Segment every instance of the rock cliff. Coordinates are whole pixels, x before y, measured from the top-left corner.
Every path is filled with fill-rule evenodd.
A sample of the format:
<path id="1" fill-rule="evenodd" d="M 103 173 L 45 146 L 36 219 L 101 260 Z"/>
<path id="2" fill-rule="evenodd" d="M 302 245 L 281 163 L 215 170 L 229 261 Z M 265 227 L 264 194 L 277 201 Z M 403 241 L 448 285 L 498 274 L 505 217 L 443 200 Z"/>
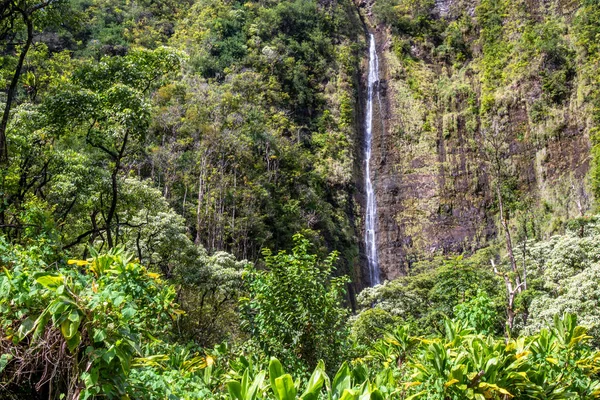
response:
<path id="1" fill-rule="evenodd" d="M 574 34 L 578 8 L 570 3 L 531 1 L 504 2 L 439 0 L 417 2 L 408 8 L 405 1 L 378 1 L 364 5 L 362 9 L 369 28 L 376 33 L 381 65 L 380 89 L 383 103 L 375 112 L 381 116 L 374 127 L 373 166 L 378 212 L 378 250 L 383 278 L 390 279 L 408 273 L 412 262 L 438 254 L 470 253 L 499 239 L 498 196 L 502 196 L 511 229 L 520 239 L 547 236 L 561 231 L 566 218 L 584 214 L 591 207 L 593 195 L 589 185 L 591 108 L 584 94 L 590 89 L 583 67 L 585 60 L 574 56 L 578 51 Z M 569 63 L 570 56 L 578 61 Z"/>

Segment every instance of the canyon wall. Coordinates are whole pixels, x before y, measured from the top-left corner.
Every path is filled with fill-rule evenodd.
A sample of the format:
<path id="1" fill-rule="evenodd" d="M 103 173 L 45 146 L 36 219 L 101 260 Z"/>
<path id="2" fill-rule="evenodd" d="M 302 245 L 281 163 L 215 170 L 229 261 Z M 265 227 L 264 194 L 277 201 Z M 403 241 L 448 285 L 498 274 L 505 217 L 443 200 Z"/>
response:
<path id="1" fill-rule="evenodd" d="M 436 255 L 470 253 L 499 239 L 498 196 L 503 199 L 511 229 L 518 240 L 545 237 L 562 231 L 566 220 L 586 213 L 592 207 L 593 197 L 589 182 L 590 154 L 591 107 L 585 95 L 590 89 L 584 70 L 585 60 L 579 55 L 573 31 L 578 9 L 572 2 L 509 1 L 379 1 L 358 4 L 370 30 L 375 31 L 381 63 L 381 94 L 383 101 L 374 129 L 373 158 L 372 164 L 378 209 L 378 248 L 382 278 L 391 279 L 408 273 L 413 262 Z"/>

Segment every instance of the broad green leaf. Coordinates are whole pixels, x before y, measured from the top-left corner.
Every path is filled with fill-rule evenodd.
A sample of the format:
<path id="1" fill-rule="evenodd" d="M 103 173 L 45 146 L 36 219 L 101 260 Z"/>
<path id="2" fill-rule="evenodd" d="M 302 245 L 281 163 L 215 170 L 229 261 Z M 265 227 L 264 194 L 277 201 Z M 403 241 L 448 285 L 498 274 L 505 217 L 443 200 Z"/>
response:
<path id="1" fill-rule="evenodd" d="M 106 337 L 107 336 L 105 331 L 102 329 L 95 329 L 94 331 L 93 338 L 94 342 L 98 343 L 99 342 L 103 342 Z"/>
<path id="2" fill-rule="evenodd" d="M 247 393 L 250 383 L 249 382 L 249 369 L 246 369 L 242 377 L 241 384 L 241 390 L 244 396 L 245 396 L 245 393 Z"/>
<path id="3" fill-rule="evenodd" d="M 230 397 L 235 400 L 245 400 L 242 394 L 242 388 L 240 383 L 236 381 L 230 381 L 226 383 Z"/>
<path id="4" fill-rule="evenodd" d="M 46 325 L 50 318 L 50 314 L 48 309 L 47 307 L 41 315 L 37 318 L 34 324 L 35 326 L 35 330 L 33 335 L 33 339 L 35 340 L 41 337 L 43 334 L 45 330 Z"/>
<path id="5" fill-rule="evenodd" d="M 10 293 L 11 285 L 10 279 L 8 277 L 4 276 L 0 276 L 0 299 L 7 299 Z"/>
<path id="6" fill-rule="evenodd" d="M 68 317 L 68 321 L 69 320 L 73 322 L 77 322 L 77 324 L 80 320 L 80 315 L 76 310 L 72 310 Z"/>
<path id="7" fill-rule="evenodd" d="M 135 314 L 136 310 L 132 307 L 130 306 L 128 306 L 124 308 L 122 312 L 123 317 L 128 320 L 132 318 Z"/>
<path id="8" fill-rule="evenodd" d="M 275 380 L 284 374 L 282 366 L 279 360 L 275 358 L 271 358 L 269 365 L 269 378 L 272 390 L 276 396 L 277 400 L 281 400 L 278 393 L 275 388 L 276 387 Z"/>
<path id="9" fill-rule="evenodd" d="M 0 374 L 4 370 L 10 361 L 13 357 L 13 355 L 9 354 L 2 354 L 2 356 L 0 356 Z"/>
<path id="10" fill-rule="evenodd" d="M 312 396 L 318 397 L 317 395 L 321 390 L 325 379 L 324 364 L 321 359 L 316 367 L 307 384 L 307 387 L 300 399 L 304 399 L 308 400 Z"/>
<path id="11" fill-rule="evenodd" d="M 68 319 L 61 323 L 60 328 L 62 334 L 67 340 L 73 337 L 77 332 L 80 324 L 80 320 L 74 321 L 72 321 Z"/>
<path id="12" fill-rule="evenodd" d="M 332 386 L 333 398 L 341 398 L 342 393 L 347 389 L 350 389 L 351 385 L 351 373 L 347 363 L 345 361 L 338 371 L 334 378 Z"/>
<path id="13" fill-rule="evenodd" d="M 345 389 L 342 394 L 339 400 L 355 400 L 358 398 L 358 394 L 357 392 L 350 389 Z"/>
<path id="14" fill-rule="evenodd" d="M 18 341 L 20 341 L 32 332 L 35 328 L 35 322 L 31 317 L 27 317 L 21 324 L 17 332 L 16 336 Z"/>
<path id="15" fill-rule="evenodd" d="M 125 299 L 125 297 L 121 295 L 118 295 L 113 301 L 114 306 L 118 307 L 122 304 Z"/>
<path id="16" fill-rule="evenodd" d="M 68 346 L 69 351 L 74 352 L 74 350 L 78 347 L 81 342 L 81 336 L 79 332 L 76 332 L 71 338 L 67 339 L 67 348 Z"/>
<path id="17" fill-rule="evenodd" d="M 121 344 L 120 346 L 115 347 L 116 352 L 116 356 L 117 356 L 121 364 L 122 369 L 125 374 L 129 373 L 129 372 L 131 365 L 131 354 L 130 354 L 125 350 L 126 346 L 126 345 Z"/>
<path id="18" fill-rule="evenodd" d="M 116 355 L 116 353 L 115 346 L 113 345 L 102 355 L 102 358 L 108 365 Z"/>
<path id="19" fill-rule="evenodd" d="M 368 381 L 365 381 L 360 387 L 358 390 L 358 400 L 370 400 L 370 386 Z"/>
<path id="20" fill-rule="evenodd" d="M 370 395 L 370 400 L 384 400 L 384 397 L 382 393 L 377 389 L 376 389 L 372 391 Z"/>
<path id="21" fill-rule="evenodd" d="M 296 389 L 292 378 L 290 374 L 285 374 L 275 379 L 275 389 L 278 393 L 277 398 L 281 400 L 296 400 Z"/>
<path id="22" fill-rule="evenodd" d="M 61 275 L 56 275 L 44 272 L 40 272 L 33 274 L 35 281 L 39 283 L 46 288 L 50 290 L 57 291 L 58 287 L 62 285 L 64 281 L 64 277 Z"/>

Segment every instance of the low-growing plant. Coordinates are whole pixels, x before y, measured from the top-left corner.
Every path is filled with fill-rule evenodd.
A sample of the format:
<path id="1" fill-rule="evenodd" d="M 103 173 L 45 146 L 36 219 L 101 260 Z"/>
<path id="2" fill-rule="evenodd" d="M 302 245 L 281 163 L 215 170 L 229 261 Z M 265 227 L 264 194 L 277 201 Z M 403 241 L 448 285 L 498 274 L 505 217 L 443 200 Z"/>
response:
<path id="1" fill-rule="evenodd" d="M 142 346 L 151 348 L 168 339 L 171 325 L 181 312 L 175 303 L 175 288 L 163 282 L 158 274 L 148 271 L 120 248 L 115 248 L 102 255 L 91 249 L 91 259 L 60 261 L 49 266 L 35 255 L 36 247 L 26 250 L 17 246 L 10 246 L 0 237 L 0 265 L 3 271 L 0 277 L 0 320 L 2 334 L 0 340 L 0 382 L 4 387 L 25 386 L 30 385 L 35 391 L 47 393 L 48 398 L 84 399 L 99 396 L 110 398 L 126 398 L 135 387 L 129 379 L 132 369 L 165 363 L 169 370 L 183 370 L 187 373 L 206 367 L 206 361 L 184 352 L 178 365 L 167 366 L 176 354 L 167 349 L 168 356 L 153 356 L 142 352 Z M 136 372 L 137 379 L 144 372 Z"/>

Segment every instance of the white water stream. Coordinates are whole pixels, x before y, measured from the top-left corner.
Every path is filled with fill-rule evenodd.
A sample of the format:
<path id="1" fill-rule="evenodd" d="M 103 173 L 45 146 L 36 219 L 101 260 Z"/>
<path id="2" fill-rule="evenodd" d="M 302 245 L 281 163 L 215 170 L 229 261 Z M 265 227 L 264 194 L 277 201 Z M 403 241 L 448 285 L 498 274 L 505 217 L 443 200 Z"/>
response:
<path id="1" fill-rule="evenodd" d="M 368 88 L 367 107 L 365 119 L 365 174 L 366 202 L 365 235 L 365 245 L 368 264 L 369 278 L 371 287 L 380 283 L 380 274 L 376 244 L 376 223 L 377 209 L 375 195 L 373 185 L 371 178 L 371 160 L 373 116 L 373 102 L 379 79 L 379 64 L 374 35 L 370 33 L 368 77 Z M 379 93 L 377 90 L 377 95 L 379 98 Z"/>

